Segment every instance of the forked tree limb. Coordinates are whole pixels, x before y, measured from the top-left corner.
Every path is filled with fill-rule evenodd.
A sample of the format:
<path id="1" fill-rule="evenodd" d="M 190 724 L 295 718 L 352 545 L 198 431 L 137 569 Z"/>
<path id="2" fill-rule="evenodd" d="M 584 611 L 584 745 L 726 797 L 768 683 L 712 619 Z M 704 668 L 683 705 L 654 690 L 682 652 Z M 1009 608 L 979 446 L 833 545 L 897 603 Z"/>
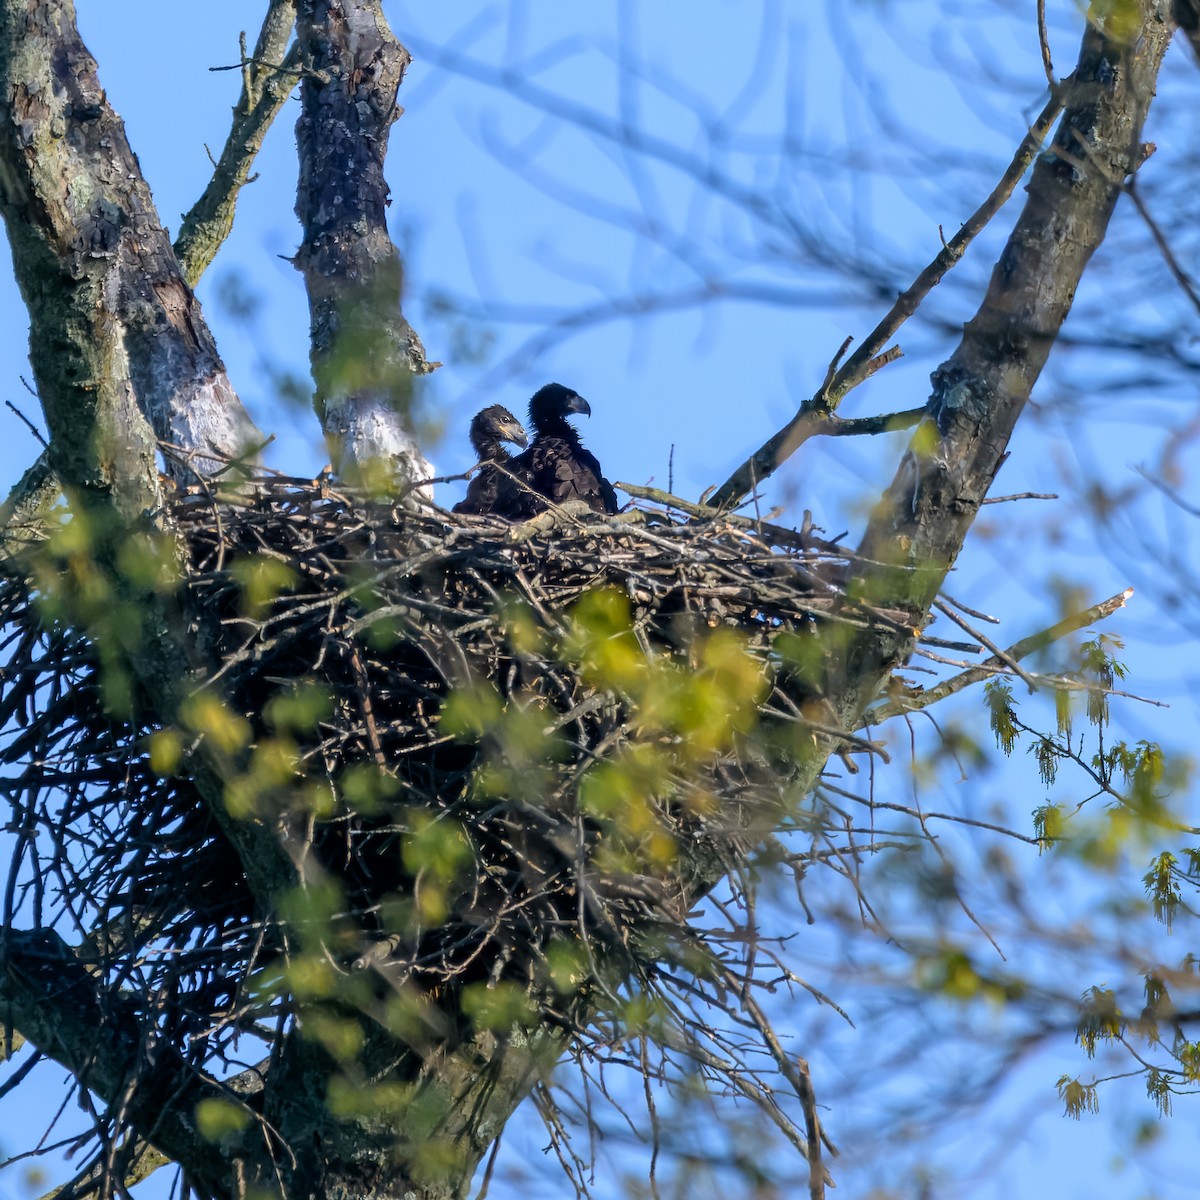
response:
<path id="1" fill-rule="evenodd" d="M 1027 132 L 1010 164 L 992 192 L 905 291 L 850 358 L 828 378 L 815 395 L 803 404 L 794 417 L 736 470 L 708 501 L 716 507 L 733 507 L 773 473 L 809 436 L 815 418 L 836 411 L 844 397 L 899 352 L 895 346 L 888 350 L 888 342 L 919 307 L 929 293 L 962 258 L 970 244 L 1007 201 L 1033 161 L 1063 107 L 1068 83 L 1054 89 L 1049 101 Z"/>
<path id="2" fill-rule="evenodd" d="M 80 39 L 71 0 L 2 0 L 0 12 L 0 209 L 8 231 L 16 277 L 31 320 L 31 358 L 51 438 L 50 463 L 67 487 L 137 492 L 136 512 L 156 490 L 155 438 L 235 456 L 262 440 L 231 384 L 194 296 L 184 279 L 121 121 L 100 85 L 95 62 Z"/>
<path id="3" fill-rule="evenodd" d="M 296 86 L 301 73 L 298 45 L 288 49 L 295 26 L 297 0 L 271 0 L 251 56 L 242 58 L 242 91 L 234 108 L 231 129 L 207 187 L 184 218 L 173 247 L 185 280 L 193 289 L 232 229 L 238 194 L 250 179 L 250 170 L 267 132 Z"/>
<path id="4" fill-rule="evenodd" d="M 230 231 L 238 193 L 248 180 L 250 168 L 268 129 L 292 91 L 299 74 L 297 52 L 288 53 L 288 43 L 295 25 L 295 0 L 272 0 L 255 48 L 253 60 L 244 64 L 242 93 L 234 110 L 233 125 L 212 177 L 202 196 L 185 216 L 174 249 L 184 281 L 193 289 Z M 0 558 L 12 547 L 41 539 L 45 531 L 45 516 L 62 494 L 62 487 L 44 452 L 17 483 L 0 512 Z"/>
<path id="5" fill-rule="evenodd" d="M 264 1137 L 254 1110 L 246 1110 L 244 1132 L 220 1146 L 206 1140 L 196 1127 L 195 1108 L 203 1099 L 220 1100 L 234 1110 L 245 1105 L 235 1090 L 197 1072 L 171 1045 L 157 1044 L 147 1057 L 146 1033 L 134 1012 L 125 1010 L 119 997 L 101 995 L 95 979 L 56 932 L 44 929 L 28 931 L 5 930 L 0 948 L 0 1009 L 42 1052 L 68 1069 L 82 1084 L 108 1104 L 124 1103 L 126 1120 L 175 1161 L 184 1162 L 193 1177 L 218 1191 L 228 1178 L 228 1154 L 249 1153 Z"/>
<path id="6" fill-rule="evenodd" d="M 855 728 L 888 673 L 906 658 L 1006 454 L 1009 439 L 1069 311 L 1083 271 L 1104 237 L 1127 176 L 1146 159 L 1140 138 L 1161 62 L 1172 33 L 1168 0 L 1139 0 L 1121 11 L 1134 24 L 1108 34 L 1102 24 L 1088 23 L 1070 89 L 1069 102 L 1050 149 L 1035 164 L 1026 202 L 994 270 L 986 296 L 953 356 L 935 371 L 928 417 L 920 426 L 892 484 L 875 509 L 857 553 L 860 564 L 850 590 L 856 597 L 912 614 L 907 636 L 883 628 L 857 637 L 830 662 L 830 693 L 848 728 Z"/>
<path id="7" fill-rule="evenodd" d="M 877 725 L 896 716 L 922 710 L 977 683 L 993 678 L 1006 669 L 1006 661 L 1019 662 L 1071 634 L 1105 619 L 1124 607 L 1134 590 L 1130 588 L 1106 600 L 1069 615 L 1050 627 L 1018 641 L 1004 651 L 1004 657 L 994 656 L 932 687 L 913 694 L 898 696 L 867 710 L 860 726 Z"/>
<path id="8" fill-rule="evenodd" d="M 871 435 L 902 430 L 918 424 L 924 414 L 924 408 L 857 418 L 841 418 L 818 402 L 806 401 L 790 422 L 770 439 L 725 482 L 706 502 L 713 508 L 735 507 L 743 503 L 767 477 L 811 438 L 821 436 Z"/>
<path id="9" fill-rule="evenodd" d="M 236 457 L 257 433 L 233 391 L 195 298 L 184 281 L 123 127 L 98 80 L 96 65 L 80 38 L 71 0 L 0 0 L 0 208 L 12 247 L 14 267 L 31 319 L 31 361 L 51 440 L 47 462 L 77 510 L 93 521 L 93 554 L 115 605 L 127 604 L 140 627 L 126 630 L 131 668 L 163 723 L 174 721 L 193 671 L 204 670 L 188 620 L 171 600 L 128 579 L 119 566 L 119 543 L 162 506 L 156 457 L 158 437 L 197 451 Z M 241 856 L 249 880 L 269 912 L 278 888 L 295 879 L 294 867 L 267 828 L 228 817 L 221 769 L 213 761 L 196 763 L 198 785 Z"/>

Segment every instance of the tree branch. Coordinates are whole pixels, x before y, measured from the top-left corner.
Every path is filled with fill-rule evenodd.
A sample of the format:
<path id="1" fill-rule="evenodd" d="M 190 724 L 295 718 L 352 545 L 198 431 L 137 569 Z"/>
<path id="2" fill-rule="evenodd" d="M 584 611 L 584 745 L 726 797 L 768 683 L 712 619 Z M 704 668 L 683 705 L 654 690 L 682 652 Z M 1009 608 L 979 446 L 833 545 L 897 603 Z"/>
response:
<path id="1" fill-rule="evenodd" d="M 867 710 L 859 727 L 877 725 L 898 715 L 922 710 L 977 683 L 993 677 L 1011 663 L 1017 663 L 1057 641 L 1110 616 L 1124 606 L 1134 592 L 1129 588 L 1115 596 L 1071 615 L 1042 631 L 1020 640 L 1003 652 L 930 688 L 911 695 L 902 695 Z"/>
<path id="2" fill-rule="evenodd" d="M 151 1029 L 141 1027 L 136 1013 L 119 997 L 101 996 L 95 980 L 53 929 L 22 931 L 6 929 L 0 946 L 0 1010 L 44 1054 L 59 1063 L 108 1104 L 124 1104 L 123 1118 L 172 1159 L 186 1164 L 190 1175 L 218 1191 L 228 1189 L 231 1158 L 262 1141 L 259 1115 L 242 1100 L 237 1090 L 200 1074 L 169 1045 L 155 1040 Z M 205 1100 L 217 1100 L 244 1113 L 245 1130 L 218 1145 L 205 1139 L 196 1128 L 195 1106 Z"/>
<path id="3" fill-rule="evenodd" d="M 256 433 L 229 382 L 194 297 L 184 282 L 123 128 L 98 81 L 95 63 L 80 40 L 70 0 L 49 0 L 32 7 L 20 0 L 0 0 L 0 102 L 7 117 L 0 125 L 0 208 L 10 237 L 16 274 L 31 318 L 31 359 L 51 438 L 47 464 L 61 482 L 76 512 L 94 520 L 91 553 L 109 588 L 110 604 L 78 622 L 91 636 L 104 637 L 101 625 L 118 611 L 136 614 L 136 626 L 112 635 L 163 722 L 172 722 L 190 688 L 189 675 L 198 654 L 187 620 L 171 598 L 131 580 L 120 566 L 120 546 L 133 530 L 147 530 L 146 513 L 161 511 L 156 434 L 192 449 L 236 457 Z M 222 769 L 202 750 L 196 757 L 196 782 L 241 858 L 265 913 L 271 912 L 278 889 L 295 879 L 294 869 L 271 828 L 232 818 L 225 809 Z M 25 495 L 44 497 L 50 481 L 33 476 Z"/>
<path id="4" fill-rule="evenodd" d="M 847 394 L 899 354 L 898 348 L 885 349 L 888 342 L 940 281 L 962 258 L 968 246 L 1003 206 L 1034 159 L 1063 106 L 1066 84 L 1052 91 L 1051 98 L 1022 141 L 1011 163 L 990 195 L 898 299 L 859 348 L 810 400 L 804 403 L 793 419 L 746 460 L 716 492 L 709 502 L 718 507 L 735 506 L 768 477 L 812 434 L 808 429 L 815 417 L 835 411 Z"/>
<path id="5" fill-rule="evenodd" d="M 1110 37 L 1094 22 L 1086 28 L 1067 107 L 1051 148 L 1035 165 L 1024 208 L 993 273 L 986 297 L 952 357 L 935 371 L 928 418 L 921 424 L 889 490 L 877 506 L 857 553 L 861 564 L 850 595 L 912 614 L 908 634 L 880 627 L 858 636 L 831 665 L 830 691 L 848 728 L 855 728 L 886 675 L 910 653 L 916 637 L 1006 453 L 1007 443 L 1070 307 L 1084 269 L 1104 236 L 1127 174 L 1144 160 L 1139 139 L 1170 33 L 1167 0 L 1138 0 L 1135 27 L 1129 40 Z"/>
<path id="6" fill-rule="evenodd" d="M 31 356 L 51 438 L 50 463 L 66 485 L 112 490 L 119 474 L 137 513 L 151 507 L 155 492 L 155 436 L 202 451 L 210 448 L 234 457 L 262 439 L 233 390 L 196 301 L 183 278 L 122 124 L 99 83 L 95 63 L 79 38 L 71 0 L 51 0 L 32 6 L 19 0 L 0 3 L 0 102 L 8 116 L 0 130 L 0 210 L 8 230 L 17 278 L 31 319 Z"/>
<path id="7" fill-rule="evenodd" d="M 231 129 L 208 186 L 184 218 L 173 247 L 187 285 L 194 288 L 232 228 L 237 198 L 241 188 L 249 181 L 249 172 L 266 134 L 296 85 L 300 60 L 298 44 L 287 50 L 295 24 L 296 0 L 271 0 L 251 58 L 245 56 L 243 34 L 242 61 L 243 87 L 234 111 Z"/>
<path id="8" fill-rule="evenodd" d="M 31 467 L 27 469 L 0 508 L 0 570 L 21 569 L 12 562 L 19 558 L 22 550 L 43 540 L 47 532 L 46 516 L 61 496 L 61 484 L 49 464 L 47 452 L 43 452 Z"/>
<path id="9" fill-rule="evenodd" d="M 818 397 L 805 401 L 793 419 L 739 467 L 729 479 L 710 497 L 708 504 L 715 508 L 735 507 L 742 502 L 785 461 L 809 439 L 817 435 L 836 436 L 885 433 L 912 427 L 924 416 L 924 408 L 868 417 L 844 419 L 825 408 Z"/>

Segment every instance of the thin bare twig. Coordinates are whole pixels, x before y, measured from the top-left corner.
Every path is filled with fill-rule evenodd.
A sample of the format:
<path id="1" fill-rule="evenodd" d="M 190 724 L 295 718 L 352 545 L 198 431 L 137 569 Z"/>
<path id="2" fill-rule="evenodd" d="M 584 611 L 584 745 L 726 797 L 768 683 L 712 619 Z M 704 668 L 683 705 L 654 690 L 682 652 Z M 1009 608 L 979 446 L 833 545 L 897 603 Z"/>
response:
<path id="1" fill-rule="evenodd" d="M 867 711 L 860 728 L 878 724 L 895 716 L 923 709 L 1003 670 L 1005 661 L 996 657 L 968 669 L 932 688 L 910 695 L 898 697 Z M 1121 593 L 1079 612 L 1070 615 L 1049 628 L 1015 643 L 1004 652 L 1008 660 L 1019 661 L 1072 633 L 1106 618 L 1124 606 L 1134 592 L 1132 587 Z"/>
<path id="2" fill-rule="evenodd" d="M 1052 88 L 1050 99 L 1024 137 L 1008 167 L 992 192 L 905 292 L 901 294 L 892 308 L 840 370 L 829 392 L 828 400 L 831 408 L 836 408 L 844 396 L 862 381 L 864 369 L 884 348 L 901 326 L 917 309 L 926 296 L 961 259 L 969 245 L 986 226 L 1009 198 L 1037 155 L 1054 122 L 1064 107 L 1068 81 Z"/>
<path id="3" fill-rule="evenodd" d="M 1200 295 L 1191 279 L 1181 266 L 1164 234 L 1143 200 L 1136 186 L 1136 178 L 1130 178 L 1125 188 L 1136 209 L 1146 225 L 1169 270 L 1194 307 L 1200 312 Z"/>
<path id="4" fill-rule="evenodd" d="M 714 508 L 736 507 L 801 446 L 813 436 L 873 435 L 913 427 L 924 417 L 924 407 L 860 418 L 840 418 L 829 409 L 822 394 L 818 394 L 803 404 L 792 420 L 745 461 L 706 502 Z M 872 360 L 869 369 L 871 374 L 899 356 L 899 350 L 895 349 Z"/>
<path id="5" fill-rule="evenodd" d="M 1020 677 L 1032 690 L 1037 688 L 1037 680 L 1020 666 L 1018 661 L 996 645 L 940 599 L 935 599 L 933 606 L 987 649 L 991 651 L 994 657 Z"/>
<path id="6" fill-rule="evenodd" d="M 173 247 L 187 285 L 194 288 L 232 229 L 237 196 L 250 179 L 251 167 L 269 128 L 291 94 L 302 65 L 297 47 L 288 48 L 295 22 L 296 0 L 271 0 L 252 56 L 246 56 L 243 34 L 241 59 L 236 66 L 211 70 L 241 69 L 243 88 L 234 110 L 230 132 L 212 175 L 202 195 L 184 217 Z"/>
<path id="7" fill-rule="evenodd" d="M 1037 23 L 1039 43 L 1042 61 L 1048 84 L 1052 90 L 1056 87 L 1056 83 L 1048 37 L 1045 0 L 1037 0 Z"/>
<path id="8" fill-rule="evenodd" d="M 813 399 L 807 402 L 790 422 L 741 465 L 718 490 L 711 502 L 718 507 L 734 504 L 750 489 L 752 478 L 761 483 L 810 435 L 796 436 L 813 411 L 834 412 L 846 394 L 900 354 L 898 347 L 886 348 L 889 341 L 908 318 L 914 314 L 927 295 L 961 259 L 969 245 L 1003 206 L 1032 162 L 1065 104 L 1066 81 L 1052 88 L 1050 99 L 1023 139 L 1010 164 L 993 191 L 904 292 L 863 343 Z"/>
<path id="9" fill-rule="evenodd" d="M 986 505 L 1003 503 L 1026 499 L 1047 500 L 1059 500 L 1058 494 L 1050 493 L 1023 492 L 991 497 L 987 497 L 981 501 L 981 506 Z"/>
<path id="10" fill-rule="evenodd" d="M 12 401 L 6 400 L 5 405 L 24 423 L 44 449 L 48 449 L 48 443 L 46 439 L 35 423 L 22 412 Z"/>

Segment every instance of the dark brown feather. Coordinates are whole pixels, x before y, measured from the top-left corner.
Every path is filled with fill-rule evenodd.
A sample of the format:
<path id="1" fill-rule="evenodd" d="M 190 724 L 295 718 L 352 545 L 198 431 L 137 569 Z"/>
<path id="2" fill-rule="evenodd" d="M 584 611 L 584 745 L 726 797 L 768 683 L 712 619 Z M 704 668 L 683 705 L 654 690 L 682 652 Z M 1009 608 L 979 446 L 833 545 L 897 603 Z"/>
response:
<path id="1" fill-rule="evenodd" d="M 501 479 L 495 512 L 512 519 L 525 519 L 544 511 L 550 503 L 557 505 L 570 501 L 581 501 L 595 512 L 615 513 L 619 507 L 616 493 L 604 476 L 597 458 L 583 447 L 578 434 L 565 418 L 572 412 L 590 416 L 590 407 L 576 392 L 557 384 L 550 384 L 536 392 L 530 403 L 530 422 L 536 434 L 529 449 L 505 464 L 510 477 Z"/>
<path id="2" fill-rule="evenodd" d="M 522 424 L 502 405 L 493 405 L 483 410 L 474 417 L 470 426 L 469 437 L 481 467 L 469 484 L 465 498 L 453 507 L 452 512 L 480 515 L 495 512 L 500 489 L 506 480 L 502 469 L 514 461 L 502 443 L 509 440 L 521 446 L 527 446 L 527 436 Z"/>

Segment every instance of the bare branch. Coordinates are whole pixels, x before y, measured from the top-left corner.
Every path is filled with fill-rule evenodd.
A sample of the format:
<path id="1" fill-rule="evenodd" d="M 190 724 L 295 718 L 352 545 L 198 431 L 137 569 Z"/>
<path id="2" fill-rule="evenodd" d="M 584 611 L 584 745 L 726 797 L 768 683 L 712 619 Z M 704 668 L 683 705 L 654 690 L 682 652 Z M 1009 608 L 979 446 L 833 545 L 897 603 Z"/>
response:
<path id="1" fill-rule="evenodd" d="M 1131 179 L 1125 189 L 1146 225 L 1168 268 L 1193 306 L 1200 313 L 1200 295 L 1191 279 L 1182 267 L 1159 225 L 1154 219 L 1136 186 L 1136 179 Z"/>
<path id="2" fill-rule="evenodd" d="M 916 635 L 1003 461 L 1008 441 L 1070 307 L 1087 262 L 1105 235 L 1125 177 L 1141 160 L 1140 136 L 1159 67 L 1169 39 L 1165 0 L 1138 0 L 1138 27 L 1131 41 L 1110 39 L 1093 23 L 1087 27 L 1069 93 L 1071 100 L 1049 154 L 1041 156 L 1034 169 L 1027 201 L 1004 250 L 980 310 L 967 325 L 955 354 L 934 373 L 930 410 L 886 495 L 876 508 L 857 554 L 863 564 L 853 586 L 882 606 L 911 612 L 913 633 L 898 639 L 870 632 L 853 643 L 840 666 L 839 704 L 849 727 L 856 727 L 885 675 L 911 651 Z M 1070 164 L 1058 151 L 1088 145 L 1088 169 Z M 1112 82 L 1113 64 L 1119 64 L 1118 84 Z"/>
<path id="3" fill-rule="evenodd" d="M 793 419 L 739 467 L 707 501 L 710 506 L 718 508 L 736 506 L 809 439 L 817 435 L 836 436 L 885 433 L 910 428 L 919 423 L 925 413 L 925 408 L 861 418 L 842 418 L 827 409 L 818 396 L 804 403 Z M 872 372 L 898 355 L 881 355 L 869 365 Z"/>
<path id="4" fill-rule="evenodd" d="M 290 95 L 300 73 L 298 45 L 287 50 L 295 24 L 296 0 L 271 0 L 252 57 L 242 59 L 243 89 L 233 112 L 233 124 L 212 176 L 203 193 L 184 218 L 173 247 L 184 279 L 193 289 L 232 229 L 238 192 L 249 180 L 250 169 L 268 130 Z"/>
<path id="5" fill-rule="evenodd" d="M 859 348 L 839 370 L 827 396 L 829 407 L 836 409 L 846 394 L 861 382 L 872 359 L 883 352 L 887 344 L 930 292 L 961 259 L 972 241 L 978 236 L 1009 198 L 1037 155 L 1054 122 L 1063 109 L 1065 97 L 1069 94 L 1069 80 L 1053 89 L 1050 99 L 1022 140 L 1011 162 L 992 192 L 905 292 Z"/>
<path id="6" fill-rule="evenodd" d="M 948 605 L 936 599 L 933 606 L 945 615 L 977 641 L 981 645 L 992 652 L 993 656 L 1017 675 L 1032 689 L 1037 687 L 1037 681 L 1019 665 L 1019 661 L 997 646 L 983 634 L 972 626 Z"/>
<path id="7" fill-rule="evenodd" d="M 862 726 L 879 724 L 898 715 L 921 710 L 992 676 L 1009 664 L 1015 664 L 1057 641 L 1110 616 L 1125 605 L 1134 592 L 1129 588 L 1115 596 L 1071 615 L 1042 631 L 1016 642 L 1000 655 L 995 656 L 929 689 L 910 695 L 897 697 L 867 711 L 862 722 Z"/>
<path id="8" fill-rule="evenodd" d="M 0 203 L 13 251 L 14 266 L 31 318 L 31 357 L 51 439 L 50 463 L 67 485 L 123 493 L 120 504 L 136 514 L 157 507 L 154 435 L 200 450 L 214 449 L 233 456 L 261 440 L 230 383 L 195 299 L 182 276 L 119 116 L 113 111 L 75 26 L 73 6 L 65 0 L 51 0 L 32 9 L 17 0 L 4 0 L 0 13 L 0 91 L 17 116 L 0 131 L 0 159 L 6 176 Z"/>
<path id="9" fill-rule="evenodd" d="M 204 1139 L 195 1128 L 195 1105 L 205 1098 L 218 1099 L 234 1109 L 241 1103 L 235 1091 L 203 1076 L 167 1044 L 156 1045 L 152 1064 L 145 1052 L 144 1035 L 134 1014 L 125 1010 L 119 998 L 100 995 L 96 983 L 63 940 L 52 930 L 21 931 L 6 929 L 0 949 L 0 1002 L 12 1021 L 41 1052 L 66 1067 L 91 1090 L 110 1103 L 125 1098 L 126 1119 L 137 1124 L 153 1142 L 173 1158 L 187 1162 L 193 1175 L 212 1186 L 228 1177 L 228 1160 L 223 1149 Z M 255 1113 L 247 1112 L 247 1137 L 258 1138 Z M 136 1091 L 129 1092 L 129 1080 L 138 1080 Z"/>
<path id="10" fill-rule="evenodd" d="M 1054 73 L 1046 21 L 1046 11 L 1045 0 L 1037 0 L 1037 24 L 1039 43 L 1043 65 L 1048 84 L 1053 92 L 1057 85 Z"/>
<path id="11" fill-rule="evenodd" d="M 969 245 L 1003 206 L 1030 165 L 1063 106 L 1064 89 L 1054 88 L 1051 98 L 1022 141 L 1010 165 L 991 194 L 900 297 L 863 344 L 799 411 L 795 416 L 732 474 L 710 501 L 717 506 L 733 505 L 769 476 L 813 433 L 825 430 L 810 427 L 834 411 L 848 392 L 900 355 L 899 347 L 886 348 L 888 342 L 940 281 L 960 261 Z"/>

